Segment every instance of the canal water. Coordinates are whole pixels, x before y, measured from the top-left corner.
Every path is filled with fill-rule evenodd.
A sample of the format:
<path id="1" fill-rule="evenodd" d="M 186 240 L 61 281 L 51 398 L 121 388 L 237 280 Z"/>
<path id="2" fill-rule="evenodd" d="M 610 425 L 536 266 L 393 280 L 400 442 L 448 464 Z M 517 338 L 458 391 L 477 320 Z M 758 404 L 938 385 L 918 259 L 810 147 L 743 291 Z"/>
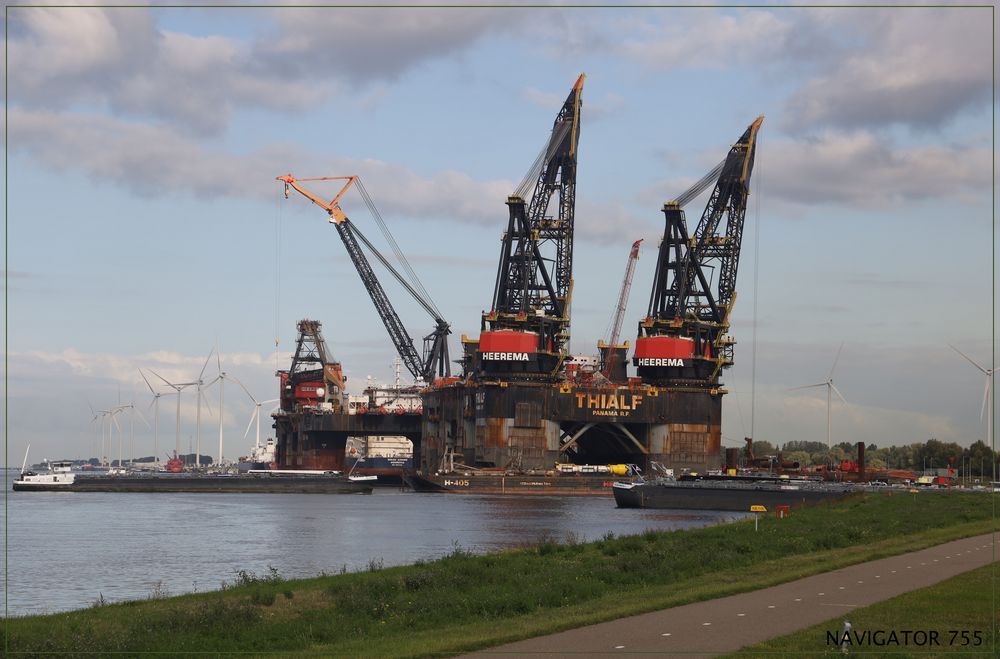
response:
<path id="1" fill-rule="evenodd" d="M 6 613 L 11 616 L 62 611 L 86 607 L 98 600 L 117 601 L 219 589 L 224 582 L 233 582 L 239 569 L 266 575 L 272 566 L 282 577 L 295 578 L 403 564 L 440 557 L 457 549 L 482 553 L 547 541 L 593 541 L 607 535 L 639 534 L 648 529 L 678 529 L 707 526 L 743 516 L 737 513 L 618 509 L 610 497 L 515 497 L 411 493 L 378 487 L 372 495 L 121 493 L 7 492 L 2 526 L 6 544 Z"/>

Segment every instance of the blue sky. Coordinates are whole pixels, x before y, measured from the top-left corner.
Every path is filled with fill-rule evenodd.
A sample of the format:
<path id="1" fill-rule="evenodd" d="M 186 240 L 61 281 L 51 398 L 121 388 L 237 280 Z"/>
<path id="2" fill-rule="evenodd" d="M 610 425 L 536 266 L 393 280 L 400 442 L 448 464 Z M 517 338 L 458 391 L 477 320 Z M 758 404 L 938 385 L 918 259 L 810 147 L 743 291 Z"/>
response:
<path id="1" fill-rule="evenodd" d="M 845 345 L 833 379 L 850 404 L 833 408 L 833 439 L 890 445 L 936 438 L 966 445 L 984 436 L 981 375 L 947 346 L 952 343 L 986 366 L 992 357 L 992 60 L 990 8 L 551 8 L 8 8 L 7 269 L 8 449 L 18 460 L 30 440 L 33 458 L 95 455 L 98 429 L 89 412 L 133 399 L 151 421 L 150 398 L 136 368 L 153 368 L 170 380 L 191 380 L 218 340 L 224 370 L 242 380 L 260 401 L 276 395 L 275 367 L 286 368 L 299 318 L 321 319 L 328 344 L 359 391 L 368 375 L 390 382 L 394 351 L 339 240 L 320 210 L 296 196 L 285 202 L 275 176 L 359 175 L 436 303 L 453 326 L 452 354 L 462 333 L 474 335 L 492 294 L 506 199 L 544 144 L 554 116 L 580 71 L 586 73 L 578 174 L 572 349 L 591 354 L 609 324 L 631 242 L 645 237 L 623 334 L 634 339 L 636 321 L 645 314 L 663 219 L 660 207 L 714 165 L 755 117 L 764 113 L 731 329 L 737 340 L 736 366 L 725 374 L 724 445 L 736 446 L 744 434 L 774 442 L 826 439 L 826 402 L 822 389 L 788 390 L 825 380 L 841 342 Z M 227 458 L 247 452 L 242 435 L 253 405 L 230 384 L 223 415 Z M 424 336 L 434 323 L 384 278 L 411 336 Z M 372 240 L 379 235 L 358 194 L 349 192 L 341 206 Z M 162 398 L 160 450 L 174 446 L 173 399 Z M 182 446 L 194 435 L 195 396 L 182 396 Z M 217 454 L 218 416 L 210 416 L 202 428 L 203 451 Z M 152 453 L 152 433 L 139 423 L 136 454 Z M 704 197 L 687 206 L 689 221 L 704 208 Z M 756 297 L 756 373 L 751 369 Z M 218 415 L 218 390 L 208 392 L 213 414 Z"/>

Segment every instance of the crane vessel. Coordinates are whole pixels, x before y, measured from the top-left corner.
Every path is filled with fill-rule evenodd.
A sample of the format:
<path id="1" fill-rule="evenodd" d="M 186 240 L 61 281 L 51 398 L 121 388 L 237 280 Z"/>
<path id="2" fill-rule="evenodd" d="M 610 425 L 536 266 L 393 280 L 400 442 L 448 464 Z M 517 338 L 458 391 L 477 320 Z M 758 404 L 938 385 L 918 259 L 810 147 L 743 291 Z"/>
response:
<path id="1" fill-rule="evenodd" d="M 416 382 L 406 393 L 410 402 L 391 412 L 370 390 L 371 405 L 361 405 L 347 395 L 342 370 L 324 345 L 317 321 L 300 321 L 298 346 L 289 371 L 279 371 L 283 400 L 275 418 L 279 468 L 342 469 L 348 439 L 392 435 L 412 441 L 414 469 L 404 476 L 415 489 L 469 492 L 611 494 L 612 482 L 628 472 L 659 467 L 702 471 L 720 467 L 722 371 L 733 363 L 733 340 L 728 333 L 757 136 L 763 117 L 756 118 L 731 147 L 723 160 L 689 189 L 663 205 L 664 225 L 647 311 L 638 324 L 632 361 L 636 375 L 629 377 L 628 342 L 618 343 L 641 240 L 632 245 L 608 343 L 599 343 L 600 357 L 587 367 L 570 353 L 574 223 L 584 75 L 580 74 L 561 107 L 541 151 L 518 186 L 506 199 L 507 216 L 490 308 L 482 313 L 478 336 L 461 335 L 460 374 L 451 375 L 448 356 L 449 325 L 403 259 L 409 281 L 382 256 L 347 217 L 340 205 L 347 189 L 357 185 L 377 220 L 379 214 L 356 176 L 297 179 L 290 174 L 277 179 L 324 209 L 333 223 L 401 359 Z M 420 355 L 366 257 L 365 250 L 376 258 L 434 320 Z M 343 189 L 329 202 L 302 186 L 304 181 L 345 181 Z M 707 204 L 694 230 L 688 228 L 683 206 L 711 188 Z"/>

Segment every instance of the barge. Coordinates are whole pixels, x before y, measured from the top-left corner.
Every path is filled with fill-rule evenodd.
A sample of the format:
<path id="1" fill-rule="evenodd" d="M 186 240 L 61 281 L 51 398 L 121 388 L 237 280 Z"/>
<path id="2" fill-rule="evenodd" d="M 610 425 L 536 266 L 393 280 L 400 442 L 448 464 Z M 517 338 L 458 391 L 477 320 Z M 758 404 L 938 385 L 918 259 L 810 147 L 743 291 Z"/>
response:
<path id="1" fill-rule="evenodd" d="M 666 478 L 634 483 L 615 482 L 612 489 L 617 506 L 621 508 L 682 509 L 689 510 L 750 511 L 752 506 L 764 506 L 768 511 L 782 505 L 793 509 L 841 498 L 862 489 L 857 485 L 846 483 L 834 483 L 803 480 L 733 478 L 703 479 L 698 478 L 677 480 Z"/>
<path id="2" fill-rule="evenodd" d="M 371 494 L 373 481 L 349 478 L 340 474 L 313 474 L 301 475 L 261 473 L 226 476 L 218 475 L 162 475 L 77 477 L 70 484 L 60 483 L 14 481 L 13 489 L 17 491 L 108 492 L 152 493 L 156 492 L 219 493 L 301 493 L 324 494 Z"/>

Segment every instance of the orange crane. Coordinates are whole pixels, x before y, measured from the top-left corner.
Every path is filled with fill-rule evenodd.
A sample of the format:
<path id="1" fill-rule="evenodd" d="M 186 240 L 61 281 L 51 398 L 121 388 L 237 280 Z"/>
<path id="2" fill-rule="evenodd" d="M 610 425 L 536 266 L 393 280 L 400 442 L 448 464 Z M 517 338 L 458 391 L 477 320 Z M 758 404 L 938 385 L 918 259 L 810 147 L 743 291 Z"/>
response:
<path id="1" fill-rule="evenodd" d="M 623 370 L 612 378 L 612 373 L 618 364 L 624 365 L 627 348 L 627 343 L 622 346 L 617 345 L 627 305 L 636 263 L 639 255 L 640 246 L 643 239 L 639 239 L 633 243 L 629 255 L 616 310 L 611 325 L 611 332 L 608 344 L 599 341 L 599 349 L 601 356 L 601 372 L 604 377 L 614 381 L 622 381 L 626 378 Z"/>
<path id="2" fill-rule="evenodd" d="M 358 189 L 373 216 L 387 232 L 378 212 L 357 176 L 297 178 L 289 174 L 275 178 L 285 184 L 285 198 L 289 197 L 292 188 L 327 212 L 330 222 L 334 224 L 361 279 L 383 323 L 405 366 L 415 378 L 421 378 L 429 384 L 437 377 L 450 377 L 447 338 L 451 327 L 443 317 L 389 234 L 394 250 L 415 284 L 408 282 L 372 244 L 349 219 L 338 203 L 352 185 Z M 418 353 L 410 336 L 395 310 L 359 244 L 358 238 L 365 246 L 434 320 L 436 324 L 434 331 L 424 338 L 423 356 Z M 339 193 L 329 202 L 301 186 L 302 181 L 346 181 Z"/>

